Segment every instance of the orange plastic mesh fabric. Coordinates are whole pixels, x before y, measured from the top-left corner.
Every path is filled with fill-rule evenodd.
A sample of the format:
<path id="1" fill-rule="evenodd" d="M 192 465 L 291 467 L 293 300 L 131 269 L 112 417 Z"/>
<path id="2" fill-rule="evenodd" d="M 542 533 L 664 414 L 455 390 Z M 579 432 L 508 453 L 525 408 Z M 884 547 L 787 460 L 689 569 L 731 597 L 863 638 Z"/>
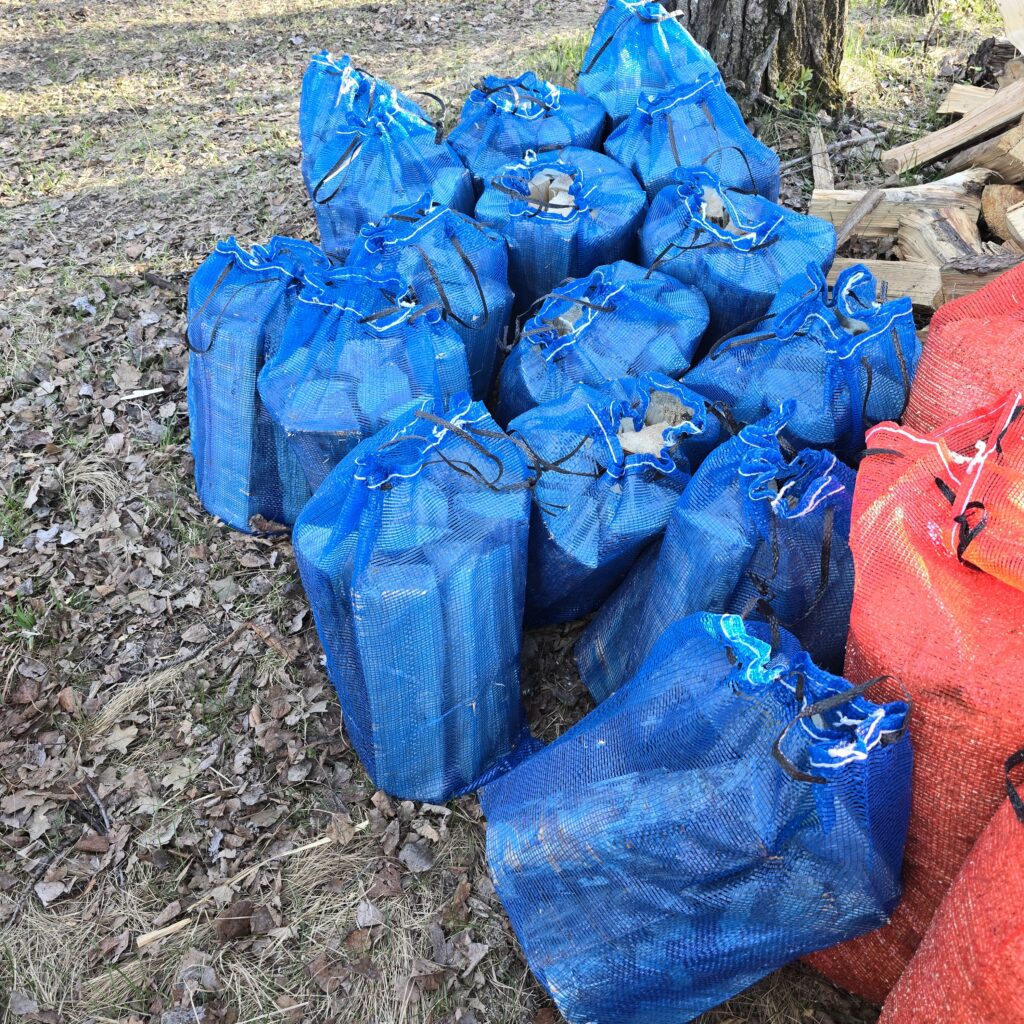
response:
<path id="1" fill-rule="evenodd" d="M 1024 268 L 1024 263 L 1004 274 L 976 293 L 945 304 L 933 317 L 902 423 L 910 430 L 925 434 L 994 401 L 1024 380 Z"/>
<path id="2" fill-rule="evenodd" d="M 997 465 L 983 455 L 1023 423 L 1015 418 L 1022 400 L 1015 394 L 932 435 L 920 437 L 894 424 L 881 424 L 868 435 L 869 454 L 862 463 L 855 491 L 851 540 L 857 577 L 845 674 L 854 682 L 890 674 L 900 679 L 914 701 L 911 729 L 915 752 L 913 806 L 904 864 L 905 897 L 886 928 L 813 956 L 809 961 L 838 984 L 880 1003 L 900 976 L 970 849 L 1002 800 L 1002 766 L 1024 737 L 1024 702 L 1020 697 L 1020 665 L 1024 659 L 1024 593 L 965 562 L 985 531 L 963 550 L 956 507 L 980 473 Z M 884 699 L 895 699 L 901 691 L 892 683 Z"/>
<path id="3" fill-rule="evenodd" d="M 958 491 L 954 513 L 956 550 L 972 565 L 1020 590 L 1024 590 L 1024 414 L 1024 406 L 1019 404 L 1008 410 L 1009 421 L 1003 434 L 977 455 L 970 481 Z"/>
<path id="4" fill-rule="evenodd" d="M 1021 917 L 1024 894 L 1024 808 L 1006 800 L 983 833 L 936 914 L 918 952 L 887 1000 L 879 1024 L 1007 1024 L 1024 1020 L 1024 924 Z"/>

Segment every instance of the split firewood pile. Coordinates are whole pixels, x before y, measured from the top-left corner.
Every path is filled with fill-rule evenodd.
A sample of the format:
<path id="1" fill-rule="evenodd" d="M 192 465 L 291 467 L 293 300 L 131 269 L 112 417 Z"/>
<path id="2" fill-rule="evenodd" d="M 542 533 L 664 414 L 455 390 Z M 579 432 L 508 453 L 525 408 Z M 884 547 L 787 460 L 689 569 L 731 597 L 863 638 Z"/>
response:
<path id="1" fill-rule="evenodd" d="M 884 151 L 881 157 L 883 168 L 893 176 L 942 162 L 937 180 L 917 185 L 867 189 L 836 189 L 828 149 L 818 128 L 809 133 L 814 187 L 808 213 L 832 222 L 838 230 L 840 250 L 832 270 L 831 281 L 850 266 L 863 263 L 888 287 L 889 295 L 908 295 L 917 307 L 930 311 L 957 297 L 974 292 L 1010 268 L 1024 261 L 1024 56 L 1008 59 L 998 74 L 996 88 L 955 83 L 937 112 L 951 117 L 951 123 L 912 142 Z"/>

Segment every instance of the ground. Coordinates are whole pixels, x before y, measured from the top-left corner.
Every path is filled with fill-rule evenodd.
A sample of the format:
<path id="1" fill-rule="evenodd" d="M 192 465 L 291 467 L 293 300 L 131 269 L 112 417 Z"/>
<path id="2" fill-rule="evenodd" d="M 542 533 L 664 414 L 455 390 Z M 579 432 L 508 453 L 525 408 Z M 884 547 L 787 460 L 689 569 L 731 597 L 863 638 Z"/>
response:
<path id="1" fill-rule="evenodd" d="M 0 1001 L 16 1021 L 305 1022 L 554 1024 L 559 1018 L 524 966 L 481 859 L 484 824 L 472 797 L 437 807 L 399 803 L 375 792 L 349 749 L 287 541 L 246 538 L 213 522 L 192 492 L 185 391 L 184 296 L 188 274 L 220 238 L 234 234 L 246 245 L 276 233 L 316 239 L 315 224 L 300 181 L 296 124 L 299 82 L 310 53 L 330 47 L 405 88 L 431 89 L 449 101 L 449 123 L 472 82 L 487 70 L 511 74 L 529 66 L 570 82 L 601 0 L 514 0 L 494 8 L 468 0 L 408 5 L 325 0 L 0 1 L 0 387 Z M 893 143 L 934 124 L 937 101 L 980 39 L 997 28 L 991 3 L 947 3 L 935 18 L 897 17 L 879 1 L 854 5 L 845 74 L 850 107 L 831 116 L 814 111 L 798 82 L 757 123 L 789 161 L 804 154 L 806 127 L 821 122 L 835 139 L 864 126 Z M 874 1019 L 874 1011 L 794 966 L 702 1019 L 719 1024 L 853 1024 Z M 527 638 L 523 662 L 533 722 L 549 738 L 587 709 L 570 661 L 571 628 Z M 870 142 L 836 159 L 841 181 L 882 180 Z M 807 197 L 806 163 L 787 169 L 785 196 L 796 206 Z M 138 937 L 169 925 L 177 931 L 140 947 Z"/>

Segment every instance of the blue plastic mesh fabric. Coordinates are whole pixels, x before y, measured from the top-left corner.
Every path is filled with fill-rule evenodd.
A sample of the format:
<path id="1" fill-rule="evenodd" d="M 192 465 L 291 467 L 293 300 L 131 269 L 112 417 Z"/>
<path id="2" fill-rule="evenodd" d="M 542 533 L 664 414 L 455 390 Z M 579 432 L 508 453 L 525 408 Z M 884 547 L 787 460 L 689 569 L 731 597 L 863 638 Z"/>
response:
<path id="1" fill-rule="evenodd" d="M 784 636 L 774 658 L 763 626 L 745 625 L 738 617 L 698 614 L 668 628 L 635 678 L 555 742 L 483 790 L 482 805 L 488 819 L 487 854 L 495 885 L 536 977 L 547 988 L 570 1024 L 682 1024 L 800 956 L 884 925 L 900 896 L 900 869 L 909 813 L 912 755 L 906 703 L 874 704 L 846 681 L 822 672 Z M 779 736 L 787 770 L 772 751 Z"/>
<path id="2" fill-rule="evenodd" d="M 774 202 L 779 201 L 780 163 L 778 156 L 749 131 L 736 104 L 728 94 L 718 74 L 708 72 L 693 83 L 662 93 L 642 94 L 632 112 L 622 121 L 605 142 L 604 151 L 631 171 L 644 186 L 651 201 L 661 188 L 672 183 L 672 175 L 678 168 L 701 166 L 714 173 L 723 186 L 758 194 Z"/>
<path id="3" fill-rule="evenodd" d="M 829 452 L 806 449 L 788 458 L 780 437 L 794 408 L 788 402 L 783 410 L 749 427 L 711 453 L 689 482 L 674 509 L 661 545 L 648 549 L 588 627 L 577 644 L 576 657 L 581 676 L 597 701 L 606 698 L 634 674 L 668 624 L 699 611 L 752 615 L 793 632 L 819 665 L 839 669 L 843 663 L 853 588 L 853 563 L 849 548 L 850 515 L 855 473 Z"/>
<path id="4" fill-rule="evenodd" d="M 786 399 L 795 400 L 795 411 L 786 428 L 787 438 L 798 447 L 828 447 L 851 461 L 864 449 L 866 429 L 881 421 L 897 420 L 902 414 L 921 352 L 909 297 L 882 304 L 876 298 L 876 280 L 864 266 L 853 267 L 841 273 L 832 296 L 819 268 L 810 266 L 805 273 L 784 285 L 765 319 L 749 334 L 725 340 L 685 377 L 687 384 L 702 395 L 728 405 L 737 421 L 752 423 L 769 414 Z"/>
<path id="5" fill-rule="evenodd" d="M 352 117 L 365 118 L 369 113 L 377 88 L 388 89 L 392 88 L 365 71 L 354 66 L 348 54 L 337 57 L 325 51 L 313 56 L 305 72 L 301 88 L 299 114 L 299 129 L 300 145 L 303 152 L 310 152 L 323 146 L 339 128 L 347 126 Z M 394 102 L 401 105 L 411 113 L 426 119 L 425 113 L 412 99 L 395 89 Z"/>
<path id="6" fill-rule="evenodd" d="M 476 218 L 504 234 L 510 248 L 510 283 L 516 298 L 516 308 L 521 312 L 568 277 L 583 277 L 602 264 L 632 257 L 636 249 L 636 235 L 647 203 L 644 192 L 630 172 L 605 155 L 578 148 L 568 148 L 558 153 L 541 154 L 520 163 L 507 165 L 495 179 L 488 183 L 476 207 Z"/>
<path id="7" fill-rule="evenodd" d="M 659 2 L 608 0 L 584 57 L 577 85 L 578 92 L 601 102 L 616 124 L 632 112 L 641 94 L 659 92 L 681 85 L 689 84 L 708 72 L 718 74 L 718 69 L 710 56 Z"/>
<path id="8" fill-rule="evenodd" d="M 826 273 L 831 266 L 837 245 L 834 227 L 821 219 L 795 213 L 764 199 L 721 186 L 713 173 L 698 169 L 675 171 L 676 183 L 663 188 L 654 199 L 640 236 L 643 262 L 701 289 L 711 309 L 710 337 L 716 339 L 744 324 L 752 326 L 766 314 L 782 284 L 814 265 Z"/>
<path id="9" fill-rule="evenodd" d="M 486 398 L 493 383 L 500 343 L 506 339 L 514 297 L 508 283 L 508 254 L 505 240 L 467 216 L 432 202 L 429 192 L 413 204 L 393 211 L 378 224 L 364 226 L 346 261 L 345 268 L 398 279 L 405 286 L 411 286 L 420 303 L 441 303 L 446 318 L 465 343 L 475 398 Z"/>
<path id="10" fill-rule="evenodd" d="M 654 371 L 679 378 L 687 369 L 710 319 L 707 304 L 700 292 L 658 272 L 651 273 L 625 261 L 618 261 L 555 289 L 525 325 L 501 369 L 497 418 L 503 424 L 536 405 L 567 394 L 578 384 L 600 385 L 607 381 Z"/>
<path id="11" fill-rule="evenodd" d="M 721 425 L 699 396 L 662 374 L 653 373 L 594 386 L 579 385 L 569 394 L 532 409 L 512 421 L 508 432 L 524 442 L 540 469 L 532 510 L 525 624 L 530 628 L 568 621 L 593 612 L 622 579 L 645 545 L 662 532 L 677 500 L 696 467 L 721 438 Z"/>
<path id="12" fill-rule="evenodd" d="M 326 256 L 317 247 L 295 239 L 276 237 L 247 253 L 233 238 L 219 243 L 191 277 L 188 294 L 188 407 L 197 492 L 206 509 L 236 529 L 251 533 L 291 526 L 309 495 L 306 481 L 282 435 L 267 414 L 257 394 L 256 381 L 265 359 L 273 356 L 281 342 L 284 326 L 299 293 L 309 288 L 306 275 L 315 277 L 330 266 Z"/>
<path id="13" fill-rule="evenodd" d="M 531 472 L 522 453 L 498 428 L 483 405 L 462 394 L 448 405 L 433 399 L 408 410 L 387 429 L 361 443 L 331 474 L 303 511 L 292 534 L 295 552 L 351 742 L 376 786 L 400 798 L 442 802 L 533 750 L 520 705 L 519 661 L 527 556 Z"/>
<path id="14" fill-rule="evenodd" d="M 307 190 L 312 200 L 324 248 L 334 259 L 343 261 L 363 224 L 377 222 L 398 205 L 414 202 L 428 189 L 436 202 L 469 213 L 474 203 L 471 176 L 452 149 L 438 138 L 438 129 L 418 107 L 391 86 L 353 68 L 346 57 L 338 62 L 325 53 L 314 58 L 304 78 L 300 106 L 301 169 Z"/>
<path id="15" fill-rule="evenodd" d="M 279 352 L 265 365 L 258 382 L 260 397 L 293 447 L 312 490 L 316 490 L 330 471 L 361 441 L 376 433 L 410 402 L 428 396 L 447 398 L 471 388 L 464 343 L 444 319 L 440 307 L 395 301 L 403 287 L 396 281 L 376 280 L 360 272 L 337 270 L 325 275 L 320 288 L 302 295 L 287 323 Z"/>
<path id="16" fill-rule="evenodd" d="M 543 152 L 557 151 L 567 147 L 600 148 L 606 117 L 605 110 L 600 103 L 541 79 L 531 71 L 514 78 L 487 75 L 470 94 L 463 107 L 459 120 L 447 140 L 472 173 L 477 193 L 507 164 L 522 162 L 528 151 Z"/>

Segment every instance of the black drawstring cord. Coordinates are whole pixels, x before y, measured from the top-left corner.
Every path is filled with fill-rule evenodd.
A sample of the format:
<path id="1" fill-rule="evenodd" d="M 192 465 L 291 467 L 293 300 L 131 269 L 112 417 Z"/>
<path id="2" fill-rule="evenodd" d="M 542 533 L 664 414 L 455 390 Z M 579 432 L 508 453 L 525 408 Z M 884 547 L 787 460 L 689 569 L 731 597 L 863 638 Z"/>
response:
<path id="1" fill-rule="evenodd" d="M 443 137 L 443 126 L 447 111 L 447 104 L 442 98 L 431 92 L 421 90 L 411 94 L 415 96 L 424 96 L 435 101 L 440 106 L 441 110 L 439 118 L 435 121 L 428 121 L 431 126 L 435 128 L 435 144 L 440 144 Z"/>
<path id="2" fill-rule="evenodd" d="M 777 736 L 772 749 L 773 756 L 790 777 L 797 781 L 815 784 L 826 784 L 828 780 L 824 777 L 810 774 L 802 771 L 783 753 L 781 746 L 788 732 L 798 721 L 829 713 L 857 698 L 879 683 L 888 679 L 894 681 L 902 688 L 902 684 L 895 676 L 883 675 L 819 701 L 799 711 Z M 883 739 L 883 745 L 890 745 L 899 741 L 908 731 L 913 703 L 905 692 L 905 702 L 909 705 L 902 728 L 892 735 Z"/>
<path id="3" fill-rule="evenodd" d="M 723 145 L 712 151 L 704 157 L 701 163 L 706 165 L 713 157 L 722 152 L 733 150 L 739 153 L 744 162 L 751 185 L 751 192 L 748 194 L 757 195 L 757 185 L 749 158 L 745 152 L 741 147 L 734 144 L 728 145 Z M 705 111 L 714 128 L 713 120 L 711 117 L 710 110 L 705 109 Z M 744 194 L 742 190 L 734 189 Z M 707 104 L 702 104 L 705 108 Z"/>
<path id="4" fill-rule="evenodd" d="M 1024 801 L 1011 778 L 1011 772 L 1024 763 L 1024 748 L 1009 756 L 1005 763 L 1006 787 L 1008 798 L 1019 821 L 1024 822 Z"/>
<path id="5" fill-rule="evenodd" d="M 339 158 L 331 168 L 321 179 L 313 190 L 311 197 L 314 202 L 320 205 L 330 202 L 341 190 L 344 186 L 348 176 L 348 170 L 362 146 L 364 141 L 360 136 L 352 140 Z M 319 194 L 322 187 L 340 167 L 347 162 L 346 171 L 334 191 L 326 198 L 320 199 Z"/>
<path id="6" fill-rule="evenodd" d="M 904 393 L 904 407 L 909 400 L 911 385 L 910 375 L 898 330 L 894 324 L 891 331 L 894 345 L 900 370 Z"/>
<path id="7" fill-rule="evenodd" d="M 191 328 L 211 301 L 224 282 L 235 262 L 234 255 L 232 254 L 218 276 L 214 284 L 199 308 L 188 321 L 186 327 L 186 343 L 189 350 L 198 354 L 205 354 L 211 350 L 213 343 L 213 332 L 211 332 L 211 339 L 206 348 L 200 349 L 193 346 L 189 335 Z"/>

